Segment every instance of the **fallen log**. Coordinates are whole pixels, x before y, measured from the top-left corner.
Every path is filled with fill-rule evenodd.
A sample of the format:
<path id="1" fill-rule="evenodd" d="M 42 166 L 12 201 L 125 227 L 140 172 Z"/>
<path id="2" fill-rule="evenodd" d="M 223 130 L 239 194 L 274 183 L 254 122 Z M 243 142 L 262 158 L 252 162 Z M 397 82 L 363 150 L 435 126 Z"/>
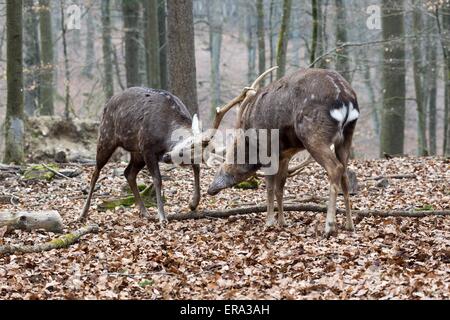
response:
<path id="1" fill-rule="evenodd" d="M 71 233 L 66 234 L 60 237 L 45 243 L 32 245 L 15 244 L 7 245 L 0 246 L 0 255 L 20 253 L 33 253 L 47 251 L 55 249 L 67 248 L 78 241 L 81 237 L 87 234 L 92 233 L 97 233 L 99 229 L 98 225 L 90 225 L 79 229 Z"/>
<path id="2" fill-rule="evenodd" d="M 39 229 L 43 229 L 50 232 L 61 233 L 63 230 L 63 223 L 62 219 L 60 215 L 57 211 L 45 211 L 27 212 L 24 211 L 20 212 L 0 212 L 0 228 L 5 226 L 8 228 L 8 232 L 12 230 L 17 229 L 28 231 Z"/>
<path id="3" fill-rule="evenodd" d="M 236 215 L 242 215 L 254 213 L 263 213 L 267 211 L 267 206 L 262 205 L 260 206 L 254 206 L 213 211 L 194 211 L 187 213 L 181 213 L 170 215 L 167 217 L 169 221 L 174 220 L 202 219 L 213 218 L 227 218 Z M 450 210 L 436 211 L 413 211 L 391 210 L 383 211 L 385 210 L 352 210 L 353 214 L 358 218 L 367 217 L 413 217 L 417 218 L 431 216 L 450 216 Z M 313 204 L 297 204 L 295 205 L 288 205 L 284 206 L 284 211 L 306 211 L 326 213 L 327 211 L 327 207 Z M 341 209 L 337 209 L 338 213 L 344 214 L 345 210 Z M 156 217 L 151 220 L 157 220 Z"/>
<path id="4" fill-rule="evenodd" d="M 365 178 L 364 181 L 375 180 L 375 181 L 385 179 L 416 179 L 417 177 L 417 175 L 413 174 L 398 174 L 396 175 L 385 175 Z"/>

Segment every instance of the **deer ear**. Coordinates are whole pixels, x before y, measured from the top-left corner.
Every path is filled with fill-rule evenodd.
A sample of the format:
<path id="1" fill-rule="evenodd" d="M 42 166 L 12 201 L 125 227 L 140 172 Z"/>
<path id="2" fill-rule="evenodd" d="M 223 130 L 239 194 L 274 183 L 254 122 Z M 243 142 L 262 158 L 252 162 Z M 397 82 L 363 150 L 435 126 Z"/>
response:
<path id="1" fill-rule="evenodd" d="M 195 136 L 196 135 L 201 133 L 200 123 L 197 115 L 196 113 L 193 117 L 192 126 L 192 130 Z"/>

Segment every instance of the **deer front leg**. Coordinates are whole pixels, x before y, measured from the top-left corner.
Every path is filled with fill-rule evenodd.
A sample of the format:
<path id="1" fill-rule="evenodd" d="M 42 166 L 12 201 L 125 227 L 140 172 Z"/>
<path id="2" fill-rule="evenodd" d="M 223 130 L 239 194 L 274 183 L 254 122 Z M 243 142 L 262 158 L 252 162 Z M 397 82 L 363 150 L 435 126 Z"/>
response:
<path id="1" fill-rule="evenodd" d="M 192 167 L 194 175 L 194 192 L 192 201 L 190 204 L 190 208 L 193 212 L 198 207 L 200 200 L 200 166 L 198 165 L 193 165 Z"/>
<path id="2" fill-rule="evenodd" d="M 274 209 L 274 194 L 275 176 L 266 176 L 267 199 L 267 210 L 266 227 L 270 227 L 274 226 L 277 222 L 277 221 Z"/>
<path id="3" fill-rule="evenodd" d="M 160 172 L 158 163 L 156 159 L 150 158 L 151 159 L 146 158 L 146 161 L 148 169 L 152 176 L 156 195 L 158 211 L 158 216 L 161 224 L 163 224 L 167 223 L 167 219 L 164 210 L 164 205 L 162 197 L 162 180 Z M 151 161 L 154 160 L 156 161 Z"/>
<path id="4" fill-rule="evenodd" d="M 278 173 L 275 178 L 275 194 L 277 202 L 278 209 L 277 216 L 277 222 L 280 227 L 284 227 L 286 224 L 284 215 L 283 202 L 284 192 L 284 188 L 286 180 L 288 173 L 288 167 L 290 159 L 286 159 L 281 161 L 280 160 L 280 165 Z"/>
<path id="5" fill-rule="evenodd" d="M 125 169 L 124 174 L 127 180 L 135 199 L 135 202 L 139 207 L 141 217 L 145 218 L 149 218 L 150 216 L 146 208 L 140 195 L 138 187 L 136 181 L 137 175 L 144 166 L 145 166 L 145 162 L 137 155 L 132 153 L 130 162 L 127 168 Z"/>

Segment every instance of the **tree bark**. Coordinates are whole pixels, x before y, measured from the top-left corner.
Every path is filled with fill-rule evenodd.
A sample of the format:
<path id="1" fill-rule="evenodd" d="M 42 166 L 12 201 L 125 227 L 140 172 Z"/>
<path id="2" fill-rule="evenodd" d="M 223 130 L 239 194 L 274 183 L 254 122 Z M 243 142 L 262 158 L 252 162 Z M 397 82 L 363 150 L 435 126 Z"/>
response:
<path id="1" fill-rule="evenodd" d="M 23 74 L 22 41 L 23 34 L 22 27 L 22 0 L 7 0 L 6 5 L 7 47 L 7 106 L 5 122 L 5 150 L 4 163 L 19 163 L 23 162 L 24 156 L 24 124 L 23 120 L 24 116 Z"/>
<path id="2" fill-rule="evenodd" d="M 125 55 L 126 77 L 127 87 L 141 86 L 141 80 L 139 71 L 139 27 L 138 29 L 139 21 L 139 11 L 140 9 L 139 0 L 123 0 L 122 3 L 123 20 L 124 24 L 125 40 Z"/>
<path id="3" fill-rule="evenodd" d="M 40 79 L 41 87 L 41 100 L 40 115 L 54 115 L 54 85 L 53 81 L 54 77 L 54 51 L 52 29 L 52 22 L 50 0 L 39 0 L 40 10 L 40 23 L 41 57 L 41 75 Z"/>
<path id="4" fill-rule="evenodd" d="M 93 8 L 93 4 L 89 2 L 89 6 L 85 15 L 86 23 L 86 40 L 85 63 L 82 74 L 86 77 L 90 79 L 94 76 L 92 74 L 96 59 L 95 58 L 95 22 L 93 12 L 92 14 Z"/>
<path id="5" fill-rule="evenodd" d="M 247 67 L 248 65 L 247 74 L 247 82 L 252 83 L 256 77 L 256 56 L 257 50 L 256 52 L 255 22 L 254 16 L 255 16 L 253 8 L 252 3 L 247 3 L 245 8 L 246 16 L 245 23 L 246 21 L 246 33 L 247 55 Z"/>
<path id="6" fill-rule="evenodd" d="M 161 83 L 160 78 L 161 74 L 160 67 L 160 56 L 159 52 L 160 48 L 159 37 L 158 8 L 158 0 L 144 0 L 145 30 L 144 39 L 146 51 L 147 81 L 149 87 L 159 89 L 161 88 Z"/>
<path id="7" fill-rule="evenodd" d="M 388 43 L 384 46 L 383 77 L 383 83 L 384 87 L 383 96 L 383 105 L 381 135 L 380 152 L 381 156 L 385 153 L 392 155 L 398 155 L 403 154 L 404 146 L 405 106 L 405 50 L 403 40 L 400 40 Z M 404 23 L 403 0 L 383 0 L 382 12 L 382 26 L 383 40 L 387 41 L 394 38 L 402 38 L 404 35 Z"/>
<path id="8" fill-rule="evenodd" d="M 275 57 L 275 40 L 274 42 L 275 36 L 275 29 L 274 22 L 275 0 L 271 0 L 270 2 L 269 15 L 269 36 L 270 56 L 270 65 L 274 67 Z M 270 82 L 273 82 L 273 73 L 271 73 L 270 76 Z"/>
<path id="9" fill-rule="evenodd" d="M 284 0 L 283 5 L 283 13 L 282 20 L 279 37 L 277 49 L 277 65 L 280 67 L 277 71 L 277 77 L 278 79 L 284 76 L 286 72 L 286 62 L 287 50 L 289 35 L 289 29 L 291 10 L 292 4 L 292 0 Z"/>
<path id="10" fill-rule="evenodd" d="M 446 67 L 445 78 L 446 82 L 445 89 L 445 115 L 444 120 L 445 128 L 444 137 L 445 135 L 444 154 L 446 156 L 450 156 L 450 92 L 450 3 L 448 3 L 443 5 L 442 12 L 442 19 L 443 31 L 442 38 L 444 57 L 446 61 Z"/>
<path id="11" fill-rule="evenodd" d="M 422 51 L 422 39 L 421 33 L 423 29 L 422 17 L 420 4 L 416 0 L 413 15 L 413 31 L 415 35 L 411 44 L 413 48 L 413 66 L 414 80 L 416 99 L 416 103 L 418 118 L 418 126 L 417 130 L 418 142 L 418 156 L 424 156 L 428 155 L 426 133 L 426 113 L 425 108 L 424 93 L 423 91 L 426 84 L 424 80 L 424 73 L 422 61 L 423 60 Z"/>
<path id="12" fill-rule="evenodd" d="M 437 155 L 437 110 L 436 106 L 437 98 L 437 50 L 436 43 L 432 37 L 427 37 L 427 60 L 429 64 L 428 69 L 428 80 L 429 84 L 428 95 L 428 112 L 429 116 L 428 121 L 428 127 L 429 151 L 430 155 Z M 434 17 L 430 16 L 431 17 L 427 17 L 427 26 L 430 31 L 434 33 L 436 32 L 435 28 L 435 24 Z"/>
<path id="13" fill-rule="evenodd" d="M 345 4 L 343 0 L 335 0 L 336 14 L 336 47 L 337 47 L 347 42 L 347 32 L 346 28 L 347 24 L 346 9 Z M 348 51 L 345 47 L 336 52 L 336 65 L 335 69 L 345 78 L 348 80 L 350 79 L 349 69 L 350 70 L 348 61 L 349 61 Z"/>
<path id="14" fill-rule="evenodd" d="M 311 64 L 315 61 L 318 43 L 319 29 L 319 20 L 318 16 L 319 12 L 318 0 L 312 0 L 312 21 L 313 19 L 312 34 L 311 48 L 310 59 L 310 64 Z"/>
<path id="15" fill-rule="evenodd" d="M 6 226 L 8 232 L 12 230 L 18 229 L 28 231 L 39 229 L 43 229 L 50 232 L 62 232 L 63 228 L 63 223 L 62 219 L 60 215 L 57 211 L 41 211 L 37 212 L 19 212 L 15 213 L 9 212 L 0 212 L 0 228 Z"/>
<path id="16" fill-rule="evenodd" d="M 70 92 L 70 68 L 67 47 L 66 30 L 64 9 L 65 7 L 65 1 L 61 0 L 60 4 L 61 24 L 62 35 L 63 49 L 64 60 L 65 72 L 65 102 L 64 115 L 66 120 L 70 120 L 70 101 L 71 97 Z"/>
<path id="17" fill-rule="evenodd" d="M 169 87 L 171 92 L 180 98 L 190 111 L 192 115 L 198 113 L 197 82 L 196 71 L 195 44 L 193 18 L 193 5 L 192 0 L 167 0 L 168 26 L 168 65 Z"/>
<path id="18" fill-rule="evenodd" d="M 33 0 L 24 0 L 24 65 L 26 69 L 24 88 L 25 90 L 25 110 L 28 116 L 33 116 L 38 108 L 39 104 L 39 87 L 38 70 L 40 63 L 39 33 L 38 31 L 39 23 L 35 8 L 34 9 L 35 1 Z"/>
<path id="19" fill-rule="evenodd" d="M 258 49 L 258 58 L 259 74 L 263 74 L 266 69 L 266 50 L 265 31 L 265 27 L 264 4 L 264 0 L 257 0 L 256 9 L 257 7 L 257 27 Z M 263 87 L 265 86 L 265 80 L 262 80 L 260 86 Z"/>
<path id="20" fill-rule="evenodd" d="M 208 3 L 208 15 L 209 29 L 210 49 L 211 69 L 210 73 L 211 87 L 211 108 L 212 106 L 211 114 L 216 115 L 216 108 L 221 105 L 221 80 L 220 65 L 222 41 L 222 25 L 223 23 L 222 0 L 210 0 Z"/>
<path id="21" fill-rule="evenodd" d="M 160 57 L 159 56 L 160 62 L 160 74 L 161 88 L 167 91 L 168 87 L 168 82 L 167 49 L 167 34 L 166 29 L 167 31 L 166 20 L 166 0 L 158 0 L 158 14 L 159 36 L 159 41 L 160 47 L 159 51 Z"/>
<path id="22" fill-rule="evenodd" d="M 113 58 L 112 50 L 111 21 L 111 17 L 110 0 L 102 0 L 101 6 L 102 26 L 102 33 L 103 47 L 102 45 L 103 55 L 104 72 L 103 87 L 104 91 L 106 100 L 109 100 L 114 94 L 113 66 L 112 56 Z"/>

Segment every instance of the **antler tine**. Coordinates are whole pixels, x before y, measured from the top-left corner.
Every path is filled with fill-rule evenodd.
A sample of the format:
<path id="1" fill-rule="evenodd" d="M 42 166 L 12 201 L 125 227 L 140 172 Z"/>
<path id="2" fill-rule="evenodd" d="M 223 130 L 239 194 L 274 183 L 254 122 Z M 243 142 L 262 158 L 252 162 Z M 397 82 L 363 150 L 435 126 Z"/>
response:
<path id="1" fill-rule="evenodd" d="M 269 74 L 279 68 L 276 66 L 271 68 L 266 71 L 256 79 L 250 87 L 245 87 L 240 94 L 240 95 L 235 98 L 227 104 L 220 108 L 216 108 L 216 115 L 213 124 L 213 129 L 217 130 L 218 129 L 223 118 L 227 112 L 233 108 L 236 104 L 242 103 L 242 107 L 239 111 L 238 120 L 242 115 L 242 113 L 249 99 L 255 95 L 257 90 L 256 86 Z M 209 143 L 213 137 L 208 135 L 203 140 L 205 144 Z"/>
<path id="2" fill-rule="evenodd" d="M 278 66 L 274 66 L 266 71 L 257 78 L 249 88 L 245 88 L 249 90 L 247 91 L 246 92 L 246 96 L 240 107 L 236 121 L 236 127 L 239 127 L 242 118 L 247 106 L 250 99 L 251 98 L 256 95 L 257 87 L 260 82 L 268 75 L 275 70 L 279 68 Z"/>
<path id="3" fill-rule="evenodd" d="M 266 76 L 279 68 L 278 66 L 274 66 L 266 71 L 262 74 L 255 80 L 251 86 L 252 89 L 256 89 L 256 87 Z"/>

